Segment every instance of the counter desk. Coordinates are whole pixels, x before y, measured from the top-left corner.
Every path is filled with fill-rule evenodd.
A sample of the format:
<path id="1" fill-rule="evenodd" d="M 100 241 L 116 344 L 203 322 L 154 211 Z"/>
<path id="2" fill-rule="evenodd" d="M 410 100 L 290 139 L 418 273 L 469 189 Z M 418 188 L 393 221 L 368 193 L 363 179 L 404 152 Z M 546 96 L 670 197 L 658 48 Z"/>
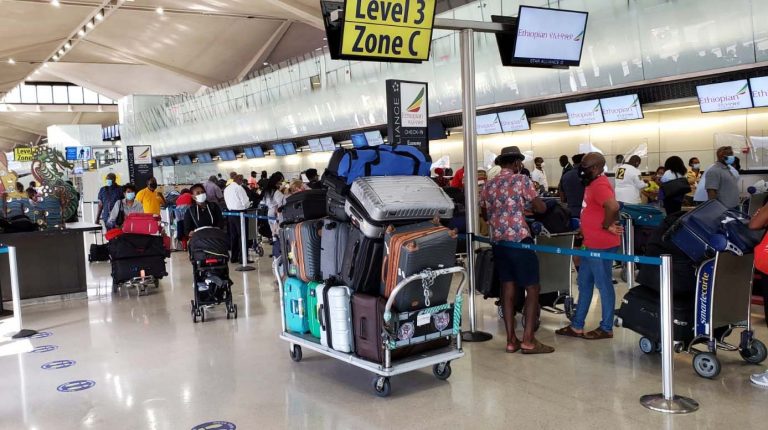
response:
<path id="1" fill-rule="evenodd" d="M 97 224 L 79 222 L 66 224 L 67 228 L 62 230 L 52 230 L 6 234 L 0 234 L 0 243 L 16 247 L 21 300 L 83 293 L 87 292 L 87 267 L 84 233 L 91 231 L 98 231 L 102 228 Z M 0 286 L 2 290 L 2 301 L 11 301 L 10 274 L 7 256 L 0 256 Z"/>

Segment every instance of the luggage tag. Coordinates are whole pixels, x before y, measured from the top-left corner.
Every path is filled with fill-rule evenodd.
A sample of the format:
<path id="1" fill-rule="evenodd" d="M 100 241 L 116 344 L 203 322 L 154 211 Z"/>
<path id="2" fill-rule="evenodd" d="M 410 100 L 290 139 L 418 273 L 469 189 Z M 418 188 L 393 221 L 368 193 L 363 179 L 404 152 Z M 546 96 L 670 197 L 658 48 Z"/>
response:
<path id="1" fill-rule="evenodd" d="M 419 327 L 429 324 L 431 321 L 431 314 L 429 313 L 422 313 L 424 314 L 419 314 L 417 317 L 416 326 Z"/>

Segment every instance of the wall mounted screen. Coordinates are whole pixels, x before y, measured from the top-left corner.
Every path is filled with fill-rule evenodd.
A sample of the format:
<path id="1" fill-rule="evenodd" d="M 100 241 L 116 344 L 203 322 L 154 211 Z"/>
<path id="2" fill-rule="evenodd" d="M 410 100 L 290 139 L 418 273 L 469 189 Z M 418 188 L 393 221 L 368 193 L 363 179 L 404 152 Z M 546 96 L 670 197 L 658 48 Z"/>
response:
<path id="1" fill-rule="evenodd" d="M 245 148 L 245 154 L 246 158 L 250 159 L 259 158 L 263 158 L 264 154 L 263 149 L 259 146 L 255 146 L 257 147 L 249 147 Z"/>
<path id="2" fill-rule="evenodd" d="M 588 101 L 569 103 L 565 103 L 569 124 L 572 126 L 592 124 L 600 123 L 604 122 L 600 102 L 599 100 L 588 100 Z"/>
<path id="3" fill-rule="evenodd" d="M 713 84 L 697 86 L 697 90 L 701 112 L 705 113 L 741 109 L 749 108 L 753 107 L 748 81 L 745 79 L 742 80 Z"/>
<path id="4" fill-rule="evenodd" d="M 163 157 L 162 160 L 162 165 L 167 167 L 171 167 L 174 166 L 174 161 L 172 157 Z"/>
<path id="5" fill-rule="evenodd" d="M 642 107 L 637 94 L 628 95 L 609 98 L 600 99 L 600 104 L 605 122 L 613 122 L 629 120 L 643 119 Z"/>
<path id="6" fill-rule="evenodd" d="M 308 145 L 310 149 L 310 151 L 314 153 L 317 152 L 322 152 L 323 150 L 320 140 L 321 139 L 311 139 L 309 140 L 308 141 Z"/>
<path id="7" fill-rule="evenodd" d="M 274 151 L 276 156 L 284 156 L 286 155 L 286 151 L 284 146 L 282 145 L 284 144 L 275 144 L 273 145 L 273 149 Z"/>
<path id="8" fill-rule="evenodd" d="M 232 161 L 236 160 L 236 155 L 234 151 L 235 150 L 223 150 L 218 152 L 218 154 L 221 161 Z"/>
<path id="9" fill-rule="evenodd" d="M 513 53 L 512 63 L 519 65 L 538 67 L 556 67 L 579 66 L 587 22 L 588 12 L 520 6 L 518 18 L 518 28 Z"/>
<path id="10" fill-rule="evenodd" d="M 501 127 L 503 132 L 510 132 L 530 130 L 530 126 L 524 109 L 498 113 Z"/>
<path id="11" fill-rule="evenodd" d="M 198 163 L 209 163 L 213 162 L 211 154 L 206 152 L 202 152 L 204 153 L 198 153 L 197 155 L 197 159 Z"/>
<path id="12" fill-rule="evenodd" d="M 380 131 L 369 131 L 364 134 L 368 145 L 371 146 L 377 146 L 383 144 L 384 142 L 383 138 Z"/>
<path id="13" fill-rule="evenodd" d="M 749 81 L 752 94 L 753 104 L 754 107 L 763 107 L 768 106 L 768 76 L 764 77 L 752 78 Z"/>
<path id="14" fill-rule="evenodd" d="M 320 139 L 320 143 L 323 150 L 324 151 L 334 151 L 335 149 L 335 142 L 334 142 L 332 137 L 324 137 Z"/>
<path id="15" fill-rule="evenodd" d="M 294 143 L 284 143 L 283 146 L 285 153 L 285 155 L 294 155 L 297 153 L 296 150 Z"/>
<path id="16" fill-rule="evenodd" d="M 502 130 L 498 114 L 492 114 L 480 115 L 476 117 L 476 131 L 478 135 L 485 135 L 497 133 L 502 133 Z"/>
<path id="17" fill-rule="evenodd" d="M 350 136 L 353 146 L 356 148 L 367 146 L 367 141 L 364 133 L 357 133 Z"/>

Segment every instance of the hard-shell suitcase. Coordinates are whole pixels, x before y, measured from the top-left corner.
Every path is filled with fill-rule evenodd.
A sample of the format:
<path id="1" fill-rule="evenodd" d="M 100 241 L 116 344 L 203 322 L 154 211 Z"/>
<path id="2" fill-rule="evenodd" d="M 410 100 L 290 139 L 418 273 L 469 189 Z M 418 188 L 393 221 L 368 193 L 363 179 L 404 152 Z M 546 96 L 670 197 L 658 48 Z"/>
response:
<path id="1" fill-rule="evenodd" d="M 132 278 L 141 276 L 141 271 L 144 270 L 144 276 L 153 276 L 159 279 L 167 275 L 164 256 L 151 256 L 117 260 L 111 261 L 112 269 L 112 273 L 113 281 L 118 282 L 124 282 L 132 279 Z"/>
<path id="2" fill-rule="evenodd" d="M 453 216 L 454 204 L 450 197 L 433 181 L 429 177 L 413 176 L 393 176 L 389 177 L 362 177 L 355 180 L 350 189 L 350 197 L 371 221 L 378 223 L 394 221 L 410 221 L 427 220 L 436 217 L 449 219 Z"/>
<path id="3" fill-rule="evenodd" d="M 708 200 L 691 211 L 681 216 L 665 234 L 676 246 L 695 262 L 699 263 L 706 259 L 714 256 L 716 252 L 728 249 L 739 250 L 735 246 L 729 243 L 725 235 L 720 229 L 722 215 L 726 213 L 727 209 L 723 204 L 716 200 Z"/>
<path id="4" fill-rule="evenodd" d="M 326 207 L 328 216 L 339 221 L 348 222 L 349 218 L 345 211 L 345 204 L 349 190 L 349 187 L 344 180 L 332 174 L 326 173 L 323 177 L 323 185 L 326 189 Z"/>
<path id="5" fill-rule="evenodd" d="M 383 240 L 379 239 L 372 239 L 365 236 L 359 229 L 352 227 L 349 232 L 348 241 L 344 252 L 345 258 L 342 265 L 341 278 L 342 283 L 350 287 L 353 291 L 374 294 L 378 294 L 380 289 L 383 252 Z"/>
<path id="6" fill-rule="evenodd" d="M 324 283 L 316 287 L 316 294 L 319 305 L 318 310 L 321 332 L 320 337 L 322 345 L 341 352 L 352 352 L 354 344 L 352 329 L 351 312 L 351 304 L 350 300 L 351 292 L 349 288 L 345 286 L 329 286 Z"/>
<path id="7" fill-rule="evenodd" d="M 349 237 L 350 224 L 328 218 L 323 219 L 323 227 L 321 235 L 321 271 L 323 280 L 336 280 L 340 277 L 345 257 L 345 252 Z"/>
<path id="8" fill-rule="evenodd" d="M 661 224 L 665 217 L 664 212 L 654 206 L 648 205 L 626 204 L 622 205 L 621 212 L 624 216 L 632 219 L 635 226 L 657 227 Z"/>
<path id="9" fill-rule="evenodd" d="M 323 280 L 320 269 L 321 239 L 321 230 L 324 223 L 320 220 L 303 221 L 297 224 L 291 224 L 283 227 L 284 240 L 285 248 L 281 251 L 285 256 L 287 261 L 288 275 L 296 277 L 306 282 Z"/>
<path id="10" fill-rule="evenodd" d="M 475 264 L 475 281 L 476 291 L 483 295 L 484 299 L 491 298 L 496 298 L 500 297 L 501 287 L 499 278 L 495 269 L 494 258 L 492 247 L 479 249 L 476 253 Z"/>
<path id="11" fill-rule="evenodd" d="M 283 301 L 286 326 L 289 331 L 297 333 L 305 333 L 309 331 L 309 323 L 307 306 L 308 298 L 308 284 L 294 277 L 287 277 L 284 283 L 284 296 Z"/>
<path id="12" fill-rule="evenodd" d="M 430 318 L 423 317 L 419 321 L 419 315 L 428 313 L 419 311 L 393 314 L 393 322 L 397 336 L 395 343 L 398 348 L 392 351 L 391 356 L 394 360 L 404 358 L 435 349 L 445 347 L 450 344 L 449 336 L 458 325 L 453 319 L 453 307 L 448 307 L 444 310 L 430 313 Z M 385 298 L 364 294 L 353 294 L 352 299 L 352 313 L 355 353 L 362 358 L 381 364 L 384 360 L 384 354 L 382 338 L 383 324 L 383 318 L 386 302 Z"/>
<path id="13" fill-rule="evenodd" d="M 620 308 L 616 312 L 617 322 L 620 326 L 636 332 L 656 342 L 660 342 L 660 329 L 661 331 L 659 293 L 645 286 L 641 285 L 630 289 L 622 299 Z M 684 297 L 679 295 L 673 302 L 673 337 L 675 341 L 690 342 L 694 336 L 694 300 L 692 296 Z"/>
<path id="14" fill-rule="evenodd" d="M 309 332 L 316 338 L 320 338 L 320 322 L 318 312 L 318 297 L 316 294 L 317 288 L 320 284 L 317 282 L 310 282 L 308 285 L 307 308 Z"/>
<path id="15" fill-rule="evenodd" d="M 161 230 L 160 225 L 160 219 L 157 215 L 141 213 L 132 213 L 126 215 L 122 228 L 125 233 L 144 235 L 160 235 Z"/>
<path id="16" fill-rule="evenodd" d="M 282 210 L 283 221 L 286 223 L 294 223 L 322 218 L 327 216 L 326 190 L 322 189 L 316 190 L 306 190 L 293 194 L 286 198 L 286 202 Z"/>
<path id="17" fill-rule="evenodd" d="M 381 295 L 386 298 L 391 295 L 398 283 L 409 276 L 427 269 L 437 270 L 455 265 L 456 233 L 434 222 L 425 222 L 401 227 L 389 226 L 384 241 L 385 245 L 382 275 Z M 428 300 L 430 306 L 446 303 L 450 291 L 451 277 L 443 276 L 434 280 L 428 292 L 422 287 L 422 280 L 417 280 L 406 285 L 395 298 L 394 307 L 401 312 L 424 308 Z"/>

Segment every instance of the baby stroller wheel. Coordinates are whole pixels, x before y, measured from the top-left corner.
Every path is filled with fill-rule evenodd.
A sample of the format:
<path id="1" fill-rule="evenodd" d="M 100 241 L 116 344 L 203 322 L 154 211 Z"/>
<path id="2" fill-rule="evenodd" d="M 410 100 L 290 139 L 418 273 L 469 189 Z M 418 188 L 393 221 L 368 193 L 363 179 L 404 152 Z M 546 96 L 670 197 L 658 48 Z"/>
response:
<path id="1" fill-rule="evenodd" d="M 200 317 L 200 321 L 203 322 L 205 322 L 205 308 L 201 308 L 198 312 Z"/>
<path id="2" fill-rule="evenodd" d="M 707 352 L 702 352 L 695 355 L 693 359 L 693 366 L 696 373 L 700 376 L 704 378 L 712 379 L 718 376 L 721 370 L 721 364 L 718 358 L 713 353 Z"/>
<path id="3" fill-rule="evenodd" d="M 260 244 L 256 249 L 256 253 L 259 257 L 263 257 L 264 255 L 264 250 L 262 246 Z"/>
<path id="4" fill-rule="evenodd" d="M 656 351 L 656 347 L 653 341 L 650 339 L 646 337 L 641 337 L 639 341 L 639 347 L 641 351 L 645 354 L 652 354 Z"/>
<path id="5" fill-rule="evenodd" d="M 748 348 L 744 348 L 739 351 L 741 356 L 745 362 L 752 364 L 759 364 L 763 362 L 768 356 L 768 352 L 764 343 L 754 338 Z"/>

